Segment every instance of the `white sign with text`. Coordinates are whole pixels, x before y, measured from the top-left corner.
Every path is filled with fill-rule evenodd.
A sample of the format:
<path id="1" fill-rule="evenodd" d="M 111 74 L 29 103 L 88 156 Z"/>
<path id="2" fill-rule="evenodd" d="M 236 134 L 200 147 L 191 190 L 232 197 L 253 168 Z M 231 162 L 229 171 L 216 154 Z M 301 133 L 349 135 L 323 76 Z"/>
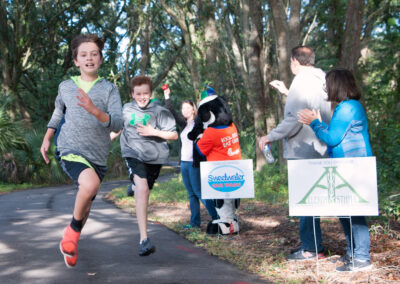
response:
<path id="1" fill-rule="evenodd" d="M 254 187 L 253 164 L 252 160 L 226 160 L 228 161 L 200 162 L 202 199 L 224 199 L 247 198 L 254 198 Z"/>
<path id="2" fill-rule="evenodd" d="M 379 216 L 378 207 L 376 163 L 375 157 L 362 157 L 358 158 L 341 158 L 319 159 L 295 160 L 288 160 L 289 204 L 289 216 Z"/>

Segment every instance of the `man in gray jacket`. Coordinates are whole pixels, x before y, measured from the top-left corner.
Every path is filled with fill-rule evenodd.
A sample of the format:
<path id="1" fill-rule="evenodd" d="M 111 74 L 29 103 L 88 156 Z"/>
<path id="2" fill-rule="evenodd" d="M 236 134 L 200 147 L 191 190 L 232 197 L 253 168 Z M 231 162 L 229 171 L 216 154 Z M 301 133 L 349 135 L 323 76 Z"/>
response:
<path id="1" fill-rule="evenodd" d="M 288 95 L 284 113 L 284 119 L 280 122 L 278 126 L 265 136 L 261 137 L 259 141 L 259 146 L 262 151 L 265 145 L 283 139 L 284 145 L 284 159 L 308 159 L 323 158 L 327 157 L 327 146 L 315 136 L 313 130 L 309 127 L 298 122 L 297 112 L 306 108 L 311 109 L 320 110 L 323 121 L 328 124 L 330 120 L 331 110 L 330 102 L 327 101 L 327 95 L 325 91 L 325 73 L 320 69 L 314 67 L 315 59 L 315 54 L 311 48 L 304 46 L 298 46 L 292 49 L 291 60 L 291 71 L 295 76 L 289 89 L 286 88 L 283 82 L 275 80 L 269 83 L 283 94 Z M 313 258 L 316 254 L 313 225 L 313 217 L 300 217 L 300 237 L 302 245 L 298 250 L 294 250 L 291 254 L 287 256 L 287 260 L 303 260 Z M 318 218 L 315 224 L 318 254 L 319 258 L 323 257 L 320 223 Z"/>

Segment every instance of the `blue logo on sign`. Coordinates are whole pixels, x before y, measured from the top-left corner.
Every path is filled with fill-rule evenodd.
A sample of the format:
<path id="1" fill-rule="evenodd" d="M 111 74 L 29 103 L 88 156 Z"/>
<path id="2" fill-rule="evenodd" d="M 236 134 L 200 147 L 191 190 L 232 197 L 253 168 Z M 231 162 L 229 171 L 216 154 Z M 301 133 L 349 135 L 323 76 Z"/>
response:
<path id="1" fill-rule="evenodd" d="M 232 166 L 221 166 L 214 169 L 209 173 L 208 178 L 208 184 L 214 189 L 221 192 L 232 192 L 237 190 L 242 187 L 245 182 L 245 176 L 242 170 L 236 167 Z"/>

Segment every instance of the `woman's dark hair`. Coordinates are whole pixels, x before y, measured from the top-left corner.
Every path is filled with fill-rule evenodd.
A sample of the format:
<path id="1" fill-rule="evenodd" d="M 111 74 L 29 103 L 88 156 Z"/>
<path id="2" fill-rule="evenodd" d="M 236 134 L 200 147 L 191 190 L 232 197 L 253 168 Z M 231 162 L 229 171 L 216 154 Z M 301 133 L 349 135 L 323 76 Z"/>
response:
<path id="1" fill-rule="evenodd" d="M 182 102 L 182 105 L 186 103 L 187 104 L 191 105 L 193 107 L 194 111 L 194 116 L 198 115 L 197 114 L 197 108 L 194 102 L 190 100 L 186 100 Z"/>
<path id="2" fill-rule="evenodd" d="M 71 43 L 71 47 L 73 59 L 75 60 L 77 59 L 78 51 L 79 46 L 83 43 L 88 42 L 92 42 L 96 44 L 99 50 L 100 56 L 102 59 L 102 51 L 104 47 L 104 43 L 103 40 L 96 35 L 94 34 L 80 34 L 73 39 Z"/>
<path id="3" fill-rule="evenodd" d="M 351 99 L 358 100 L 361 98 L 361 94 L 356 84 L 355 79 L 353 75 L 349 70 L 342 68 L 337 68 L 330 71 L 326 74 L 326 88 L 328 96 L 328 101 L 341 103 L 340 102 Z"/>
<path id="4" fill-rule="evenodd" d="M 147 84 L 149 86 L 151 94 L 153 90 L 152 81 L 150 77 L 144 75 L 140 75 L 131 79 L 130 84 L 132 94 L 133 93 L 135 86 L 139 86 Z"/>

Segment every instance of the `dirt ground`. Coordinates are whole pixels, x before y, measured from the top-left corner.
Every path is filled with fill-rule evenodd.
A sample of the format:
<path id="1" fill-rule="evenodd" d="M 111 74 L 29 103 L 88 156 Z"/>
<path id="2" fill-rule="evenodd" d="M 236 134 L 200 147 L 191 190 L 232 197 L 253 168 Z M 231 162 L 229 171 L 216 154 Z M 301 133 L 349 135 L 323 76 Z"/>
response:
<path id="1" fill-rule="evenodd" d="M 343 273 L 335 272 L 335 267 L 342 264 L 336 260 L 345 253 L 346 241 L 339 221 L 335 218 L 321 220 L 323 244 L 327 258 L 317 261 L 313 260 L 289 262 L 285 260 L 285 256 L 290 250 L 299 246 L 298 227 L 298 219 L 288 217 L 288 209 L 281 205 L 267 206 L 261 203 L 250 201 L 241 204 L 238 213 L 240 220 L 240 234 L 221 238 L 210 237 L 205 234 L 208 218 L 206 210 L 202 207 L 202 221 L 201 229 L 194 232 L 181 229 L 182 224 L 188 224 L 190 211 L 187 203 L 165 204 L 152 202 L 149 207 L 149 216 L 151 220 L 162 223 L 192 241 L 198 246 L 205 248 L 209 252 L 235 264 L 240 268 L 260 275 L 263 279 L 277 283 L 400 283 L 400 227 L 399 222 L 390 230 L 384 230 L 383 226 L 376 222 L 369 222 L 371 230 L 371 260 L 374 267 L 368 271 L 352 273 Z M 116 204 L 131 211 L 134 207 L 134 201 L 130 202 L 125 200 L 123 204 Z"/>

